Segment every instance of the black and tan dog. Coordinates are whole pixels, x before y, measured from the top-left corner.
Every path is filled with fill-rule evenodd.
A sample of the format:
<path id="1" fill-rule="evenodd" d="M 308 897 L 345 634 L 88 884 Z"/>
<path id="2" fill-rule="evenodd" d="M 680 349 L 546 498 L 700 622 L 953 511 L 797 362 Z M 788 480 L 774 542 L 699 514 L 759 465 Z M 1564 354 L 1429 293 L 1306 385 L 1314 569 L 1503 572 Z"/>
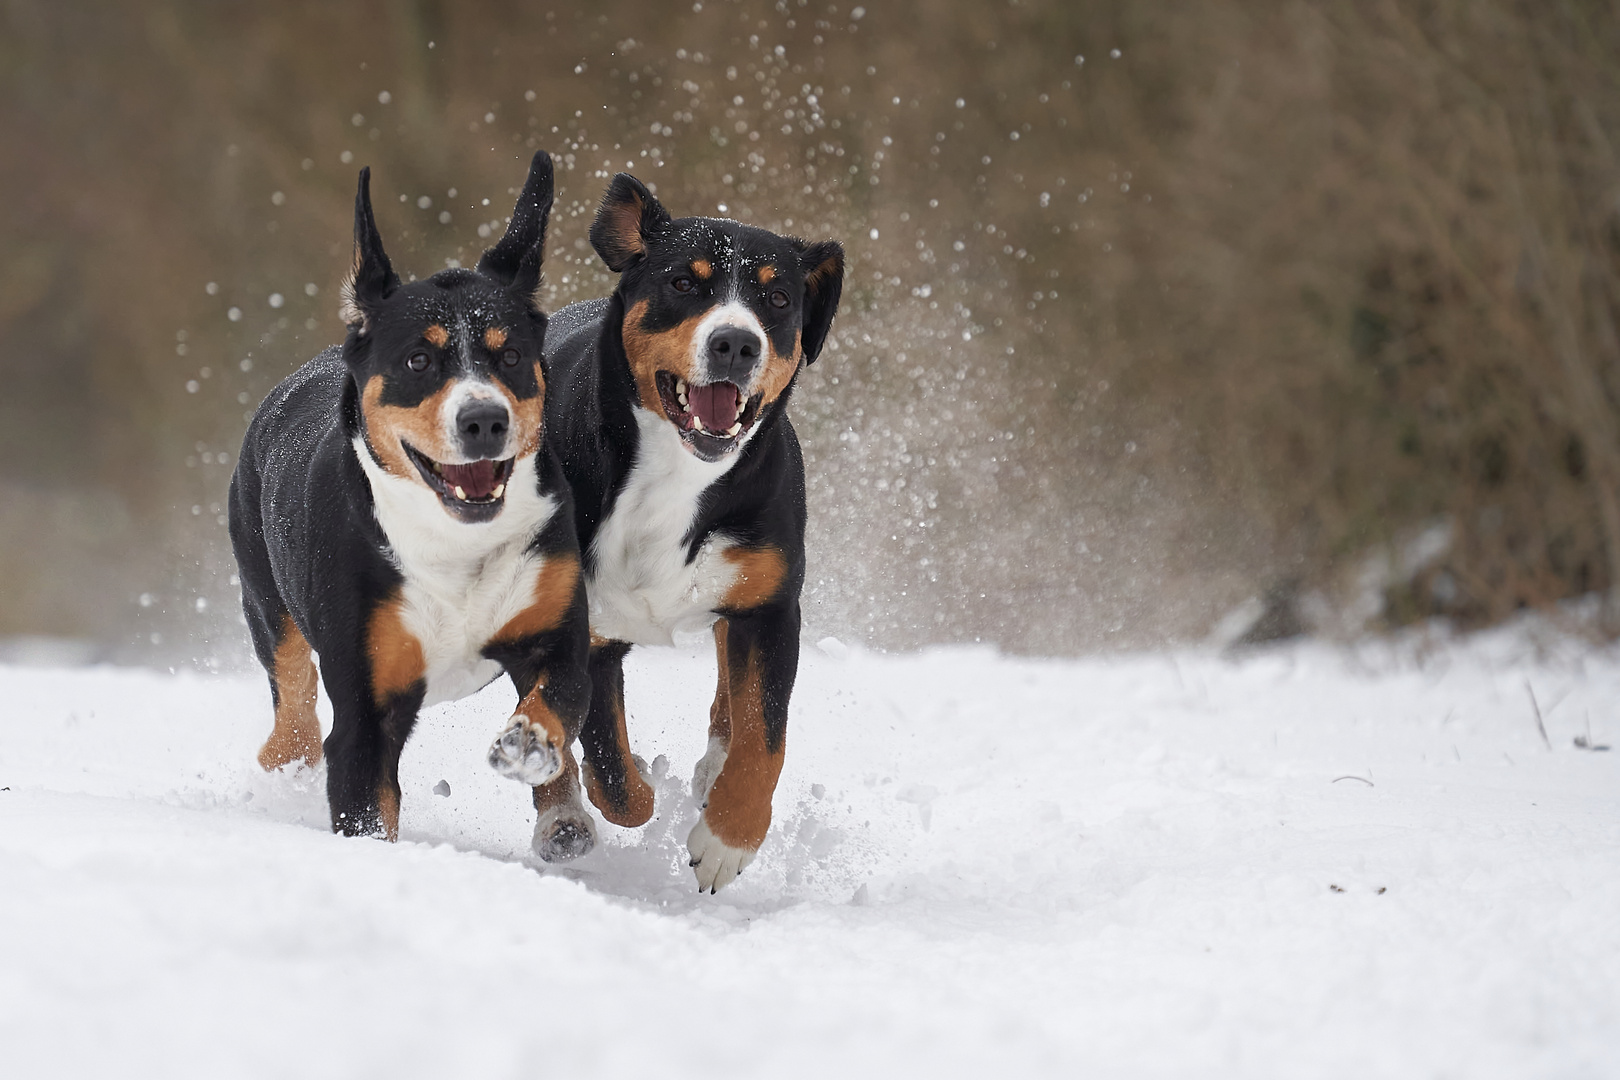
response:
<path id="1" fill-rule="evenodd" d="M 571 305 L 554 314 L 547 337 L 551 371 L 546 420 L 573 492 L 590 609 L 592 698 L 582 737 L 587 792 L 608 821 L 638 826 L 653 813 L 653 794 L 630 754 L 625 724 L 622 662 L 633 643 L 668 643 L 678 634 L 712 627 L 720 669 L 707 752 L 696 768 L 693 791 L 706 805 L 687 842 L 700 890 L 726 886 L 751 861 L 768 831 L 798 659 L 806 513 L 802 455 L 785 410 L 799 371 L 819 355 L 840 299 L 844 251 L 832 241 L 811 244 L 727 220 L 671 217 L 639 181 L 622 173 L 614 179 L 590 231 L 596 251 L 621 278 L 610 299 Z"/>
<path id="2" fill-rule="evenodd" d="M 266 398 L 247 433 L 230 492 L 230 526 L 253 644 L 270 677 L 276 724 L 258 759 L 266 769 L 322 758 L 312 648 L 335 715 L 324 746 L 332 828 L 345 834 L 398 835 L 400 754 L 422 706 L 471 694 L 505 671 L 516 686 L 521 703 L 488 755 L 494 768 L 535 788 L 535 850 L 547 860 L 581 855 L 594 841 L 593 825 L 579 804 L 577 770 L 569 748 L 584 722 L 589 694 L 586 609 L 569 486 L 543 432 L 548 365 L 542 350 L 548 324 L 535 299 L 553 189 L 551 160 L 537 153 L 505 235 L 472 269 L 446 269 L 425 280 L 402 284 L 383 249 L 369 202 L 369 170 L 361 172 L 356 204 L 354 271 L 345 293 L 346 341 L 305 364 Z"/>

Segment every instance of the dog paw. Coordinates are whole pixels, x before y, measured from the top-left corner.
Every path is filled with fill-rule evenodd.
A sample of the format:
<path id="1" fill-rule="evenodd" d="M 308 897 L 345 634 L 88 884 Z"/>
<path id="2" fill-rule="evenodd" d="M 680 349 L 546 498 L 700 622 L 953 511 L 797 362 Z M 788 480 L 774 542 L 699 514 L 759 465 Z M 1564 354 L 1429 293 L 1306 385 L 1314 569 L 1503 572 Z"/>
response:
<path id="1" fill-rule="evenodd" d="M 588 812 L 576 804 L 551 808 L 541 814 L 537 822 L 531 848 L 541 859 L 549 863 L 566 861 L 578 858 L 590 852 L 595 847 L 596 837 L 594 824 Z"/>
<path id="2" fill-rule="evenodd" d="M 709 793 L 725 762 L 727 755 L 727 746 L 721 739 L 710 737 L 706 752 L 695 765 L 692 783 L 692 795 L 701 807 L 706 805 Z"/>
<path id="3" fill-rule="evenodd" d="M 490 765 L 500 774 L 530 786 L 541 786 L 556 778 L 562 770 L 563 764 L 560 748 L 553 744 L 544 729 L 520 713 L 514 716 L 510 724 L 492 744 L 488 757 Z"/>
<path id="4" fill-rule="evenodd" d="M 687 843 L 691 865 L 697 878 L 700 892 L 714 893 L 734 880 L 755 858 L 756 851 L 728 845 L 715 836 L 701 817 L 689 835 Z"/>

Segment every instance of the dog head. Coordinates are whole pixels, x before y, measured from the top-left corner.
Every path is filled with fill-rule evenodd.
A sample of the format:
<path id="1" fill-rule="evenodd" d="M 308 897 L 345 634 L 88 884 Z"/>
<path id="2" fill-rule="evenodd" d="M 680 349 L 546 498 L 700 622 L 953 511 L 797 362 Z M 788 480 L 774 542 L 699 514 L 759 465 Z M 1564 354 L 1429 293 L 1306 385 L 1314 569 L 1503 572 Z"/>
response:
<path id="1" fill-rule="evenodd" d="M 550 156 L 537 153 L 505 234 L 470 270 L 453 267 L 407 285 L 401 282 L 384 251 L 369 197 L 369 169 L 361 171 L 356 201 L 354 267 L 344 290 L 344 318 L 350 329 L 342 352 L 358 390 L 360 419 L 367 450 L 383 471 L 431 490 L 451 517 L 467 523 L 488 522 L 500 514 L 515 462 L 534 455 L 540 445 L 545 383 L 543 348 L 546 320 L 537 299 L 545 234 L 553 197 L 553 171 Z"/>
<path id="2" fill-rule="evenodd" d="M 621 275 L 618 290 L 624 305 L 622 340 L 640 406 L 674 424 L 687 448 L 704 461 L 717 461 L 741 447 L 764 415 L 783 402 L 801 366 L 814 362 L 822 349 L 840 298 L 844 256 L 840 245 L 830 240 L 812 244 L 732 221 L 703 218 L 674 219 L 638 180 L 623 172 L 614 178 L 591 227 L 591 242 L 608 267 Z"/>

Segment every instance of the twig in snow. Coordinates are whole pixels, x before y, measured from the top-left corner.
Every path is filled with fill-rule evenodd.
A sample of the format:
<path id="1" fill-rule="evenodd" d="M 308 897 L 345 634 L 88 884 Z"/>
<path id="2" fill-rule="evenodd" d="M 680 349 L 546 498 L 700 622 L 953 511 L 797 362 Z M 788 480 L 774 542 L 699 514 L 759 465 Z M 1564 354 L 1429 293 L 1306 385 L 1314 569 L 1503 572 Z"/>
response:
<path id="1" fill-rule="evenodd" d="M 1355 780 L 1365 784 L 1370 787 L 1375 786 L 1372 780 L 1367 778 L 1355 775 L 1346 775 L 1334 779 L 1331 783 L 1336 783 L 1345 780 Z"/>
<path id="2" fill-rule="evenodd" d="M 1547 749 L 1551 750 L 1550 740 L 1547 733 L 1540 708 L 1529 680 L 1525 679 L 1524 684 L 1532 705 L 1538 730 Z"/>

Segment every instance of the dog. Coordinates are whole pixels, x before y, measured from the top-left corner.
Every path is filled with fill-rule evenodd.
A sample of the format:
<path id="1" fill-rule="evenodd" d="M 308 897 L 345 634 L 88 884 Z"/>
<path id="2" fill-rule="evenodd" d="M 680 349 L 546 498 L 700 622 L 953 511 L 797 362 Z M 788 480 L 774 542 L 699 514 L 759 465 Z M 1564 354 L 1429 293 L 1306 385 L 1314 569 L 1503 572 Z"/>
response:
<path id="1" fill-rule="evenodd" d="M 622 172 L 612 180 L 589 232 L 595 250 L 619 279 L 610 298 L 572 304 L 551 315 L 547 345 L 551 368 L 546 421 L 571 488 L 589 607 L 591 700 L 581 737 L 586 792 L 606 819 L 623 827 L 643 824 L 653 813 L 653 792 L 629 747 L 624 711 L 623 659 L 634 644 L 669 644 L 677 635 L 712 628 L 719 668 L 706 753 L 696 767 L 692 790 L 704 807 L 687 843 L 700 891 L 717 892 L 750 864 L 767 833 L 785 748 L 789 703 L 798 663 L 806 514 L 803 457 L 786 409 L 799 372 L 819 356 L 840 300 L 844 252 L 836 241 L 809 243 L 725 219 L 673 218 L 639 180 Z"/>
<path id="2" fill-rule="evenodd" d="M 536 298 L 553 190 L 552 159 L 537 152 L 507 229 L 472 269 L 451 268 L 404 284 L 384 251 L 370 202 L 368 168 L 360 173 L 355 208 L 355 259 L 344 293 L 345 341 L 307 362 L 265 399 L 249 427 L 230 488 L 229 520 L 250 636 L 272 688 L 275 728 L 257 758 L 266 770 L 325 759 L 332 829 L 347 835 L 399 836 L 399 757 L 423 706 L 469 695 L 506 672 L 521 700 L 489 752 L 490 764 L 533 789 L 536 852 L 547 861 L 580 856 L 595 843 L 594 825 L 580 806 L 572 743 L 584 724 L 589 696 L 587 612 L 570 488 L 545 435 L 548 364 L 543 349 L 548 322 Z M 322 745 L 312 649 L 334 713 L 331 733 Z"/>

